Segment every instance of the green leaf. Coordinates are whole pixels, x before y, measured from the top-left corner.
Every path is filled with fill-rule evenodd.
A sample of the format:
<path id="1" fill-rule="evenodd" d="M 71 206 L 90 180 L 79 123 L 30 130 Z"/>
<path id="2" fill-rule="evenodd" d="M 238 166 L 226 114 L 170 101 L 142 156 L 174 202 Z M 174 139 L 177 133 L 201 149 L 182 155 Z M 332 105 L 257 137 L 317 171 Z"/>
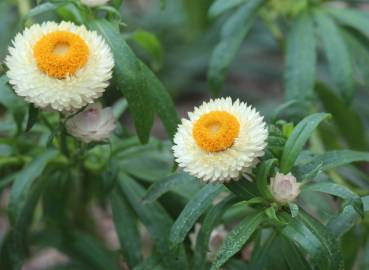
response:
<path id="1" fill-rule="evenodd" d="M 105 38 L 113 52 L 115 63 L 113 78 L 117 87 L 122 93 L 127 100 L 139 138 L 144 143 L 148 142 L 150 130 L 153 124 L 154 116 L 154 110 L 150 98 L 148 83 L 145 72 L 141 64 L 123 38 L 118 29 L 111 23 L 105 20 L 96 20 L 88 22 L 88 24 L 92 29 L 96 30 Z"/>
<path id="2" fill-rule="evenodd" d="M 268 181 L 270 178 L 272 172 L 273 165 L 278 161 L 275 159 L 270 159 L 266 161 L 264 161 L 258 166 L 257 171 L 256 180 L 256 184 L 260 193 L 266 198 L 273 201 L 273 197 L 270 191 Z"/>
<path id="3" fill-rule="evenodd" d="M 257 228 L 260 224 L 265 218 L 264 214 L 263 212 L 259 212 L 251 215 L 245 218 L 238 224 L 236 228 L 231 231 L 224 241 L 218 252 L 215 260 L 212 265 L 211 270 L 217 270 L 228 260 L 241 249 Z"/>
<path id="4" fill-rule="evenodd" d="M 289 223 L 281 230 L 282 234 L 292 241 L 296 243 L 308 254 L 312 261 L 319 269 L 330 270 L 336 270 L 343 269 L 343 264 L 342 257 L 337 241 L 322 224 L 300 211 L 299 215 L 294 218 L 287 214 L 283 214 L 284 219 Z"/>
<path id="5" fill-rule="evenodd" d="M 25 207 L 27 198 L 29 196 L 29 192 L 35 180 L 41 175 L 49 161 L 56 157 L 57 153 L 55 150 L 47 150 L 36 158 L 31 162 L 24 167 L 20 173 L 18 173 L 15 181 L 12 187 L 9 198 L 8 212 L 10 220 L 13 225 L 17 223 L 18 218 L 19 218 L 22 211 Z"/>
<path id="6" fill-rule="evenodd" d="M 237 181 L 229 181 L 231 182 L 225 184 L 226 187 L 232 192 L 240 198 L 244 200 L 249 200 L 260 195 L 257 188 L 255 184 L 246 179 L 242 178 Z"/>
<path id="7" fill-rule="evenodd" d="M 344 40 L 335 22 L 331 19 L 329 15 L 324 12 L 315 9 L 314 16 L 318 25 L 318 29 L 322 40 L 324 49 L 329 65 L 332 76 L 338 90 L 340 90 L 342 96 L 346 102 L 350 103 L 352 99 L 353 95 L 354 87 L 353 70 L 352 63 L 348 49 Z"/>
<path id="8" fill-rule="evenodd" d="M 283 256 L 289 267 L 289 269 L 307 270 L 311 269 L 308 264 L 304 257 L 298 249 L 294 244 L 295 243 L 281 236 L 279 239 L 280 248 L 281 248 Z"/>
<path id="9" fill-rule="evenodd" d="M 57 8 L 67 4 L 68 3 L 59 3 L 59 4 L 47 2 L 36 6 L 27 13 L 26 18 L 31 18 L 36 16 L 41 15 L 47 12 L 56 10 Z"/>
<path id="10" fill-rule="evenodd" d="M 108 269 L 111 270 L 119 270 L 120 268 L 117 263 L 115 258 L 112 253 L 104 248 L 96 239 L 89 235 L 85 233 L 79 232 L 73 232 L 63 237 L 65 242 L 61 244 L 60 249 L 72 258 L 77 261 L 79 261 L 86 265 L 89 269 L 104 270 Z"/>
<path id="11" fill-rule="evenodd" d="M 330 151 L 323 154 L 315 157 L 310 161 L 304 164 L 296 166 L 294 169 L 294 174 L 300 178 L 298 179 L 304 178 L 305 180 L 305 175 L 309 174 L 311 171 L 315 170 L 316 167 L 320 165 L 320 169 L 324 171 L 349 164 L 355 162 L 364 161 L 369 162 L 369 152 L 363 152 L 348 150 L 338 150 L 336 151 Z"/>
<path id="12" fill-rule="evenodd" d="M 285 65 L 285 84 L 287 100 L 300 100 L 304 101 L 307 99 L 312 99 L 315 80 L 316 71 L 315 69 L 317 56 L 316 49 L 316 38 L 313 18 L 309 12 L 304 12 L 295 18 L 287 38 L 287 47 Z"/>
<path id="13" fill-rule="evenodd" d="M 316 90 L 325 109 L 329 113 L 333 116 L 333 120 L 336 122 L 337 126 L 347 142 L 349 146 L 355 150 L 363 149 L 367 149 L 369 148 L 368 144 L 364 135 L 366 132 L 362 122 L 357 112 L 352 109 L 347 107 L 335 94 L 322 83 L 318 83 L 316 86 Z"/>
<path id="14" fill-rule="evenodd" d="M 137 227 L 137 223 L 136 218 L 125 197 L 121 194 L 120 190 L 116 189 L 112 193 L 111 198 L 111 202 L 113 217 L 115 228 L 119 238 L 120 244 L 124 259 L 127 263 L 130 268 L 132 268 L 137 265 L 142 261 L 142 258 L 141 249 L 142 251 L 140 235 Z"/>
<path id="15" fill-rule="evenodd" d="M 154 247 L 158 254 L 160 262 L 169 269 L 176 269 L 180 270 L 188 269 L 186 258 L 183 247 L 181 245 L 178 250 L 176 249 L 171 249 L 168 237 L 173 222 L 165 210 L 160 204 L 156 202 L 149 204 L 142 204 L 142 199 L 146 191 L 136 182 L 128 176 L 123 173 L 120 173 L 118 181 L 119 186 L 123 193 L 141 221 L 150 233 L 150 238 L 154 241 L 155 245 Z"/>
<path id="16" fill-rule="evenodd" d="M 169 238 L 171 243 L 178 244 L 183 242 L 187 234 L 195 223 L 198 218 L 207 210 L 212 203 L 214 198 L 222 191 L 223 187 L 222 185 L 207 184 L 188 202 L 175 222 L 172 227 Z"/>
<path id="17" fill-rule="evenodd" d="M 338 238 L 340 237 L 351 229 L 357 222 L 360 217 L 360 216 L 358 212 L 353 206 L 349 204 L 344 207 L 341 212 L 329 219 L 328 222 L 326 226 L 330 232 L 334 237 Z"/>
<path id="18" fill-rule="evenodd" d="M 246 35 L 249 31 L 256 17 L 258 9 L 260 8 L 264 0 L 249 0 L 236 11 L 225 23 L 222 28 L 221 35 L 221 40 L 215 48 L 212 54 L 210 61 L 208 75 L 209 85 L 212 90 L 214 95 L 218 95 L 224 82 L 227 71 L 241 44 Z"/>
<path id="19" fill-rule="evenodd" d="M 298 156 L 302 150 L 305 144 L 313 132 L 320 122 L 327 118 L 330 115 L 323 113 L 316 113 L 311 115 L 310 115 L 303 119 L 294 129 L 292 133 L 288 139 L 285 145 L 280 163 L 280 168 L 282 172 L 286 174 L 290 171 L 294 164 Z"/>
<path id="20" fill-rule="evenodd" d="M 9 110 L 13 112 L 18 110 L 24 106 L 22 106 L 23 104 L 22 103 L 11 88 L 8 83 L 8 78 L 4 75 L 0 77 L 0 94 L 1 92 L 0 99 L 0 104 L 2 105 Z"/>
<path id="21" fill-rule="evenodd" d="M 198 186 L 198 180 L 188 174 L 183 172 L 179 172 L 171 175 L 163 179 L 158 181 L 151 185 L 146 194 L 144 198 L 144 202 L 148 202 L 150 203 L 156 200 L 164 194 L 170 191 L 175 191 L 180 194 L 184 195 L 183 190 L 187 190 L 191 185 Z"/>
<path id="22" fill-rule="evenodd" d="M 360 35 L 356 32 L 342 30 L 341 32 L 346 42 L 349 47 L 351 55 L 354 59 L 356 70 L 361 76 L 360 77 L 367 86 L 369 86 L 369 67 L 367 64 L 369 61 L 369 49 L 367 46 L 367 41 L 364 36 Z"/>
<path id="23" fill-rule="evenodd" d="M 329 182 L 318 182 L 312 184 L 304 185 L 301 190 L 302 192 L 307 191 L 314 191 L 326 193 L 339 197 L 346 200 L 360 200 L 360 197 L 349 189 L 341 185 L 335 183 Z"/>
<path id="24" fill-rule="evenodd" d="M 154 74 L 141 60 L 137 59 L 127 44 L 117 28 L 112 24 L 105 20 L 90 21 L 88 25 L 92 28 L 99 31 L 104 37 L 112 49 L 116 63 L 115 66 L 114 78 L 118 87 L 128 102 L 130 110 L 133 116 L 137 132 L 142 142 L 147 142 L 149 136 L 149 132 L 152 126 L 155 112 L 157 112 L 171 140 L 176 131 L 179 120 L 174 104 L 170 96 L 158 78 Z"/>
<path id="25" fill-rule="evenodd" d="M 161 46 L 160 42 L 155 35 L 149 32 L 142 30 L 136 30 L 136 31 L 132 33 L 131 37 L 133 41 L 137 43 L 142 49 L 146 51 L 153 60 L 157 67 L 155 68 L 160 68 L 161 65 L 163 60 L 163 50 Z"/>
<path id="26" fill-rule="evenodd" d="M 32 104 L 30 104 L 29 107 L 27 123 L 25 130 L 25 132 L 27 132 L 31 130 L 34 125 L 37 121 L 39 109 L 37 108 Z"/>
<path id="27" fill-rule="evenodd" d="M 45 181 L 46 178 L 42 178 L 35 181 L 42 173 L 48 162 L 56 156 L 57 152 L 53 150 L 48 150 L 28 164 L 17 176 L 10 193 L 8 209 L 9 218 L 13 227 L 13 230 L 11 242 L 11 259 L 16 269 L 20 269 L 27 254 L 27 235 L 28 229 L 32 221 L 33 212 L 43 190 Z"/>
<path id="28" fill-rule="evenodd" d="M 208 16 L 210 17 L 214 17 L 218 16 L 227 11 L 240 5 L 246 1 L 247 0 L 215 0 L 211 6 L 208 12 Z"/>
<path id="29" fill-rule="evenodd" d="M 364 11 L 347 8 L 341 9 L 332 8 L 328 9 L 325 9 L 325 11 L 332 15 L 342 23 L 355 29 L 361 32 L 369 38 L 369 13 Z"/>
<path id="30" fill-rule="evenodd" d="M 230 196 L 225 199 L 216 205 L 211 208 L 206 215 L 202 224 L 201 228 L 199 232 L 196 240 L 196 244 L 194 254 L 194 258 L 193 269 L 202 270 L 206 267 L 206 258 L 208 250 L 209 242 L 210 237 L 211 233 L 217 224 L 221 221 L 223 214 L 227 208 L 231 206 L 234 203 L 238 201 L 234 196 Z"/>

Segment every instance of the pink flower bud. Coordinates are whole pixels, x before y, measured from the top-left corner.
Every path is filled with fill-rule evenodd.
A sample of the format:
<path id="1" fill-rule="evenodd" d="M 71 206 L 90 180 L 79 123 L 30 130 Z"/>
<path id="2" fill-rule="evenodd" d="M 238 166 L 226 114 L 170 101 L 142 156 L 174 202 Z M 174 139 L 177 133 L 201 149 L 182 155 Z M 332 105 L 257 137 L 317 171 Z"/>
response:
<path id="1" fill-rule="evenodd" d="M 270 189 L 271 192 L 273 196 L 276 201 L 283 204 L 288 203 L 294 201 L 299 194 L 300 192 L 300 188 L 299 190 L 300 185 L 301 184 L 297 183 L 296 179 L 290 172 L 286 175 L 285 175 L 281 173 L 277 173 L 274 178 L 271 178 Z"/>
<path id="2" fill-rule="evenodd" d="M 102 141 L 110 137 L 115 128 L 115 123 L 113 115 L 112 109 L 109 107 L 102 109 L 100 103 L 90 105 L 83 111 L 72 117 L 71 119 L 67 120 L 66 126 L 68 133 L 86 143 L 93 141 Z"/>

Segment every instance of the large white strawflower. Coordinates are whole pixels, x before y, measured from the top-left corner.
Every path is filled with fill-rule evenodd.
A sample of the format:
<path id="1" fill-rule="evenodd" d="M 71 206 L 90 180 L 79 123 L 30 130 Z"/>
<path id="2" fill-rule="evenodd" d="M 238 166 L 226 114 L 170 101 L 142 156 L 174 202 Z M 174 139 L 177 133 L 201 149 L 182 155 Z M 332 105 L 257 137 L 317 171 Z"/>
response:
<path id="1" fill-rule="evenodd" d="M 281 173 L 277 173 L 272 179 L 271 177 L 270 190 L 273 196 L 276 201 L 282 204 L 288 203 L 293 201 L 296 199 L 300 192 L 300 184 L 297 182 L 295 177 L 290 173 L 286 175 Z"/>
<path id="2" fill-rule="evenodd" d="M 207 182 L 226 182 L 233 179 L 237 181 L 241 174 L 249 172 L 258 162 L 258 158 L 264 155 L 264 149 L 266 146 L 267 132 L 266 125 L 259 113 L 253 108 L 245 103 L 237 100 L 233 103 L 230 97 L 212 100 L 204 103 L 192 112 L 188 114 L 189 119 L 183 119 L 174 137 L 174 145 L 173 147 L 174 155 L 180 167 L 183 167 L 186 172 Z"/>
<path id="3" fill-rule="evenodd" d="M 67 120 L 66 126 L 68 133 L 86 143 L 94 141 L 102 141 L 109 138 L 112 134 L 115 128 L 115 122 L 113 114 L 111 107 L 102 108 L 100 103 L 90 105 L 83 111 L 79 113 Z"/>
<path id="4" fill-rule="evenodd" d="M 81 0 L 82 3 L 87 6 L 94 7 L 101 5 L 103 5 L 110 1 L 111 0 Z"/>
<path id="5" fill-rule="evenodd" d="M 44 22 L 46 23 L 33 25 L 22 33 L 18 33 L 9 49 L 9 54 L 6 58 L 6 63 L 9 69 L 7 76 L 17 95 L 24 97 L 29 102 L 34 103 L 37 107 L 51 109 L 59 111 L 71 111 L 79 109 L 100 97 L 109 84 L 109 80 L 112 76 L 112 69 L 114 65 L 114 59 L 109 47 L 102 37 L 95 32 L 87 30 L 84 26 L 78 26 L 68 22 L 57 23 L 53 22 Z"/>

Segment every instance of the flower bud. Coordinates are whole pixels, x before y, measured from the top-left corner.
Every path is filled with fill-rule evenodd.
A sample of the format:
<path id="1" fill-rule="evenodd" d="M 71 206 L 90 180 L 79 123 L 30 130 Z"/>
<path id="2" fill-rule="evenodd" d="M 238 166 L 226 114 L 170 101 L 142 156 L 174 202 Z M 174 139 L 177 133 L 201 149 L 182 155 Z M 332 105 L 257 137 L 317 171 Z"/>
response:
<path id="1" fill-rule="evenodd" d="M 270 189 L 271 192 L 273 196 L 276 201 L 283 204 L 291 202 L 295 200 L 299 194 L 300 192 L 300 184 L 298 183 L 297 182 L 295 177 L 290 173 L 286 175 L 285 175 L 281 173 L 277 173 L 274 178 L 271 178 Z"/>
<path id="2" fill-rule="evenodd" d="M 103 5 L 110 1 L 111 0 L 81 0 L 82 3 L 87 6 L 94 7 L 101 5 Z"/>
<path id="3" fill-rule="evenodd" d="M 93 141 L 102 141 L 110 137 L 115 128 L 114 116 L 111 108 L 109 107 L 102 109 L 100 104 L 94 104 L 90 105 L 83 111 L 77 114 L 67 121 L 66 126 L 68 133 L 86 143 Z"/>

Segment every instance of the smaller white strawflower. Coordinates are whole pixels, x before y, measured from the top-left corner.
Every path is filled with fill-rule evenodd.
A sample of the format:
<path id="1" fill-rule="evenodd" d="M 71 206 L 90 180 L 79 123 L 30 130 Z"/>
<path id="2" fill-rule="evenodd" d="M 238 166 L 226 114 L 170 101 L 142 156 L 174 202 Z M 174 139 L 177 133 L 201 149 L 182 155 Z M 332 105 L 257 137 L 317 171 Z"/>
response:
<path id="1" fill-rule="evenodd" d="M 103 5 L 110 1 L 111 0 L 81 0 L 82 3 L 87 6 L 94 7 L 98 6 Z"/>
<path id="2" fill-rule="evenodd" d="M 208 246 L 207 260 L 209 261 L 213 261 L 215 259 L 216 255 L 228 233 L 225 228 L 224 225 L 220 225 L 213 229 L 213 230 L 210 235 Z M 196 244 L 196 240 L 199 232 L 201 228 L 201 224 L 197 223 L 196 223 L 195 227 L 194 232 L 189 235 L 192 250 L 196 251 L 195 250 Z"/>
<path id="3" fill-rule="evenodd" d="M 295 200 L 299 194 L 300 192 L 300 183 L 297 183 L 296 179 L 290 172 L 286 175 L 285 175 L 281 173 L 277 173 L 274 178 L 271 178 L 270 189 L 271 192 L 273 196 L 276 201 L 283 204 L 291 202 Z"/>
<path id="4" fill-rule="evenodd" d="M 91 105 L 87 106 L 85 110 L 72 117 L 71 119 L 67 120 L 66 126 L 68 133 L 86 143 L 93 141 L 101 141 L 110 137 L 115 128 L 115 123 L 113 113 L 111 107 L 109 107 L 102 109 L 101 104 L 96 103 Z"/>

